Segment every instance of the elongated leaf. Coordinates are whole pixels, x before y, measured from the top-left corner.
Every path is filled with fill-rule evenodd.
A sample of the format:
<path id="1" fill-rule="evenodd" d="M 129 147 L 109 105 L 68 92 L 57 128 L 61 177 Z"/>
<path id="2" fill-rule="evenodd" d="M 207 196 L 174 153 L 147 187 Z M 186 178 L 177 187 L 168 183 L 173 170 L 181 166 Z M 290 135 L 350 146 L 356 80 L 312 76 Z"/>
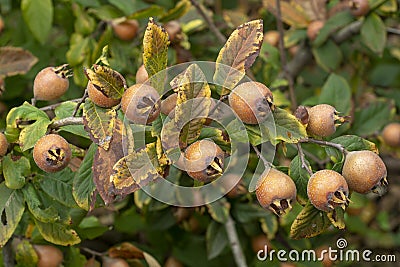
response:
<path id="1" fill-rule="evenodd" d="M 113 136 L 108 150 L 103 149 L 102 147 L 98 147 L 95 153 L 92 167 L 94 184 L 96 185 L 96 188 L 103 200 L 108 204 L 114 201 L 116 196 L 114 186 L 110 180 L 110 176 L 114 173 L 113 167 L 119 160 L 125 156 L 124 154 L 123 137 L 125 133 L 124 125 L 122 121 L 118 119 L 116 119 L 114 128 L 113 132 Z"/>
<path id="2" fill-rule="evenodd" d="M 53 4 L 51 0 L 22 0 L 21 5 L 22 15 L 28 27 L 33 34 L 36 39 L 43 45 L 46 41 L 51 29 L 53 21 Z"/>
<path id="3" fill-rule="evenodd" d="M 160 21 L 163 22 L 171 21 L 172 20 L 176 20 L 185 15 L 189 10 L 191 6 L 191 4 L 189 0 L 180 0 L 173 8 L 169 10 L 164 14 L 160 17 Z"/>
<path id="4" fill-rule="evenodd" d="M 310 176 L 307 171 L 306 171 L 302 165 L 301 158 L 297 155 L 291 162 L 289 168 L 289 175 L 293 180 L 295 183 L 297 191 L 297 199 L 299 203 L 303 205 L 307 202 L 308 198 L 307 193 L 307 186 Z M 311 169 L 310 163 L 309 163 L 307 159 L 304 159 L 306 165 Z"/>
<path id="5" fill-rule="evenodd" d="M 216 221 L 220 223 L 225 223 L 227 220 L 229 215 L 230 209 L 230 203 L 224 198 L 222 198 L 218 200 L 208 204 L 207 205 L 208 210 L 212 218 Z"/>
<path id="6" fill-rule="evenodd" d="M 224 46 L 220 51 L 216 61 L 217 65 L 213 79 L 214 83 L 223 87 L 219 93 L 222 95 L 228 94 L 240 80 L 244 77 L 246 70 L 250 68 L 259 54 L 263 40 L 263 20 L 254 20 L 241 25 L 232 33 Z"/>
<path id="7" fill-rule="evenodd" d="M 280 1 L 281 8 L 282 20 L 287 24 L 294 27 L 299 28 L 304 28 L 308 26 L 310 20 L 307 16 L 304 10 L 300 10 L 295 8 L 295 6 L 288 2 L 284 1 Z M 276 0 L 263 0 L 264 7 L 265 6 L 266 6 L 268 10 L 276 16 L 277 16 L 277 13 Z"/>
<path id="8" fill-rule="evenodd" d="M 11 155 L 7 155 L 7 156 L 3 158 L 3 175 L 5 180 L 5 184 L 8 188 L 13 189 L 18 189 L 22 188 L 25 184 L 25 177 L 29 175 L 30 173 L 30 164 L 29 160 L 25 157 L 22 157 L 16 160 L 12 159 Z"/>
<path id="9" fill-rule="evenodd" d="M 85 102 L 83 108 L 83 121 L 85 129 L 89 134 L 91 140 L 98 145 L 107 151 L 113 136 L 113 130 L 117 114 L 115 109 L 106 109 L 99 107 L 92 101 L 88 98 Z"/>
<path id="10" fill-rule="evenodd" d="M 230 140 L 228 134 L 224 131 L 218 128 L 210 127 L 203 127 L 200 134 L 199 139 L 211 139 L 211 140 L 225 151 L 230 151 L 231 147 Z M 239 129 L 235 129 L 236 131 Z"/>
<path id="11" fill-rule="evenodd" d="M 361 39 L 363 43 L 375 53 L 382 54 L 385 47 L 387 36 L 386 27 L 384 23 L 380 17 L 375 13 L 370 13 L 365 19 L 361 28 Z"/>
<path id="12" fill-rule="evenodd" d="M 124 91 L 127 87 L 126 82 L 123 76 L 118 72 L 114 70 L 107 66 L 101 65 L 93 65 L 92 69 L 85 69 L 85 72 L 88 78 L 97 90 L 101 91 L 104 95 L 113 99 L 119 99 L 123 96 Z"/>
<path id="13" fill-rule="evenodd" d="M 331 17 L 325 22 L 323 27 L 319 32 L 316 38 L 313 42 L 314 47 L 315 46 L 319 46 L 323 44 L 329 37 L 330 35 L 348 24 L 353 21 L 354 18 L 349 11 L 344 11 L 346 12 L 340 12 Z"/>
<path id="14" fill-rule="evenodd" d="M 211 104 L 209 100 L 211 96 L 211 91 L 204 74 L 197 64 L 191 64 L 185 71 L 177 76 L 171 83 L 172 88 L 178 93 L 177 102 L 175 109 L 175 115 L 174 120 L 177 129 L 180 129 L 180 143 L 181 147 L 185 147 L 189 144 L 195 141 L 199 137 L 201 129 L 206 120 Z"/>
<path id="15" fill-rule="evenodd" d="M 89 148 L 79 168 L 75 175 L 73 183 L 72 193 L 75 200 L 79 207 L 85 210 L 89 210 L 90 204 L 92 200 L 92 195 L 96 188 L 96 187 L 93 181 L 93 177 L 92 168 L 94 155 L 97 149 L 97 145 L 92 144 Z"/>
<path id="16" fill-rule="evenodd" d="M 272 143 L 277 143 L 278 140 L 283 141 L 287 143 L 297 143 L 301 139 L 307 136 L 306 130 L 304 125 L 299 122 L 291 113 L 283 109 L 275 108 L 273 114 L 276 130 L 276 136 L 274 136 L 275 142 Z"/>
<path id="17" fill-rule="evenodd" d="M 164 85 L 165 72 L 157 75 L 156 74 L 166 69 L 167 65 L 168 55 L 167 56 L 169 41 L 168 35 L 163 28 L 157 25 L 152 17 L 150 17 L 144 36 L 143 41 L 143 63 L 150 79 L 151 84 L 159 93 L 163 93 Z M 156 77 L 150 78 L 155 75 Z"/>
<path id="18" fill-rule="evenodd" d="M 351 103 L 351 89 L 347 81 L 343 77 L 336 74 L 332 73 L 328 78 L 323 87 L 320 94 L 319 99 L 319 103 L 329 104 L 335 107 L 335 109 L 345 115 L 350 111 Z"/>
<path id="19" fill-rule="evenodd" d="M 163 14 L 165 11 L 163 7 L 156 5 L 152 5 L 148 7 L 137 11 L 127 16 L 127 19 L 142 19 L 147 18 L 152 16 L 157 17 Z"/>
<path id="20" fill-rule="evenodd" d="M 344 210 L 340 207 L 336 207 L 335 209 L 331 211 L 326 214 L 328 219 L 329 219 L 333 226 L 334 226 L 339 229 L 345 229 L 344 212 Z"/>
<path id="21" fill-rule="evenodd" d="M 77 229 L 79 236 L 83 239 L 93 239 L 100 236 L 108 230 L 108 227 L 102 224 L 101 223 L 97 217 L 93 216 L 89 216 L 84 218 L 79 225 L 79 228 Z"/>
<path id="22" fill-rule="evenodd" d="M 223 224 L 218 223 L 214 221 L 208 225 L 206 235 L 207 255 L 207 259 L 210 260 L 220 255 L 224 249 L 228 244 L 228 238 Z"/>
<path id="23" fill-rule="evenodd" d="M 57 245 L 70 246 L 81 243 L 81 240 L 76 231 L 70 228 L 63 224 L 59 223 L 45 223 L 35 220 L 35 223 L 40 233 L 46 241 L 50 242 Z"/>
<path id="24" fill-rule="evenodd" d="M 56 116 L 54 120 L 64 119 L 63 118 L 71 117 L 77 105 L 77 103 L 71 101 L 67 101 L 60 104 L 60 105 L 55 108 L 55 112 Z M 60 130 L 72 133 L 72 134 L 80 136 L 85 138 L 89 138 L 89 137 L 88 133 L 84 130 L 84 126 L 82 125 L 68 125 L 60 127 Z"/>
<path id="25" fill-rule="evenodd" d="M 341 62 L 343 57 L 342 53 L 340 49 L 332 40 L 329 40 L 322 45 L 318 47 L 313 47 L 312 52 L 319 66 L 328 72 L 335 71 L 333 70 L 337 69 Z"/>
<path id="26" fill-rule="evenodd" d="M 309 202 L 308 202 L 301 212 L 297 216 L 291 227 L 290 233 L 290 237 L 294 239 L 309 238 L 313 237 L 318 235 L 328 228 L 332 224 L 325 213 L 317 209 Z"/>
<path id="27" fill-rule="evenodd" d="M 0 184 L 0 213 L 2 216 L 0 222 L 0 246 L 4 246 L 12 235 L 17 227 L 21 219 L 25 209 L 25 205 L 22 194 L 20 190 L 13 190 L 6 187 L 4 182 Z"/>
<path id="28" fill-rule="evenodd" d="M 28 51 L 18 47 L 4 46 L 6 47 L 0 47 L 0 77 L 5 76 L 10 76 L 20 74 L 24 74 L 28 72 L 32 67 L 34 65 L 37 63 L 38 59 L 34 56 Z"/>
<path id="29" fill-rule="evenodd" d="M 142 187 L 147 185 L 152 182 L 162 177 L 159 173 L 163 171 L 159 166 L 155 144 L 156 143 L 151 143 L 145 146 L 147 147 L 136 152 L 134 151 L 128 155 L 120 159 L 113 167 L 114 173 L 110 176 L 110 180 L 113 185 L 115 194 L 123 196 L 134 192 Z"/>

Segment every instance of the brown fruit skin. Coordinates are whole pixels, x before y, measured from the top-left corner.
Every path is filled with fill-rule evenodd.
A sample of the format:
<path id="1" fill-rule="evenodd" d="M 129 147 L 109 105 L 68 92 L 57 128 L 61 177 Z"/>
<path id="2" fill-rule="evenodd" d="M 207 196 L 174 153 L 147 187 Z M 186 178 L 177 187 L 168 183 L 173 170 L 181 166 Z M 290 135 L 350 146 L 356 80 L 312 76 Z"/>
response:
<path id="1" fill-rule="evenodd" d="M 101 266 L 106 267 L 129 267 L 129 265 L 124 259 L 120 258 L 116 258 L 104 257 L 102 261 L 103 265 Z"/>
<path id="2" fill-rule="evenodd" d="M 4 156 L 7 152 L 8 146 L 8 142 L 4 134 L 2 133 L 0 133 L 0 157 Z"/>
<path id="3" fill-rule="evenodd" d="M 313 21 L 308 25 L 307 30 L 307 34 L 308 38 L 313 42 L 318 35 L 320 30 L 324 25 L 324 21 L 318 20 L 314 21 Z"/>
<path id="4" fill-rule="evenodd" d="M 345 160 L 342 171 L 342 174 L 346 180 L 350 190 L 363 194 L 370 192 L 373 187 L 379 183 L 382 179 L 387 177 L 387 170 L 385 165 L 381 158 L 372 151 L 364 150 L 362 151 L 352 151 L 347 154 Z"/>
<path id="5" fill-rule="evenodd" d="M 322 263 L 323 267 L 330 267 L 332 266 L 334 262 L 330 259 L 328 251 L 329 251 L 329 247 L 327 246 L 322 246 L 316 249 L 315 250 L 315 251 L 317 258 L 323 257 L 322 259 Z M 323 251 L 325 252 L 323 253 L 325 254 L 321 255 Z"/>
<path id="6" fill-rule="evenodd" d="M 263 208 L 268 209 L 273 202 L 277 200 L 284 200 L 295 201 L 297 192 L 295 184 L 289 176 L 282 172 L 272 168 L 271 167 L 267 174 L 258 181 L 256 192 L 256 196 L 258 201 Z"/>
<path id="7" fill-rule="evenodd" d="M 261 83 L 257 82 L 246 82 L 239 85 L 235 88 L 233 90 L 229 96 L 229 103 L 231 107 L 242 121 L 247 124 L 256 124 L 261 123 L 266 120 L 270 111 L 270 105 L 273 101 L 273 97 L 272 93 L 268 87 Z M 264 110 L 260 113 L 259 109 Z"/>
<path id="8" fill-rule="evenodd" d="M 321 104 L 312 107 L 308 109 L 308 119 L 307 132 L 312 135 L 323 137 L 327 137 L 331 135 L 336 132 L 335 119 L 335 112 L 336 112 L 335 108 L 327 104 Z"/>
<path id="9" fill-rule="evenodd" d="M 65 168 L 69 163 L 71 159 L 72 154 L 71 149 L 67 141 L 62 137 L 56 134 L 50 134 L 44 136 L 38 140 L 34 147 L 33 152 L 33 157 L 35 162 L 39 168 L 46 172 L 51 173 L 57 172 Z M 58 157 L 54 160 L 54 154 Z"/>
<path id="10" fill-rule="evenodd" d="M 254 253 L 258 253 L 261 249 L 263 251 L 265 250 L 265 246 L 267 246 L 267 251 L 270 251 L 271 249 L 271 244 L 265 234 L 261 234 L 252 238 L 251 241 L 252 248 L 254 252 Z"/>
<path id="11" fill-rule="evenodd" d="M 310 178 L 308 182 L 307 189 L 307 194 L 311 202 L 317 209 L 328 212 L 332 210 L 332 209 L 328 207 L 328 202 L 330 198 L 335 192 L 341 190 L 348 196 L 349 191 L 348 186 L 344 177 L 340 174 L 332 170 L 321 170 L 314 173 Z"/>
<path id="12" fill-rule="evenodd" d="M 127 41 L 131 40 L 136 37 L 139 28 L 139 24 L 137 20 L 127 20 L 120 23 L 113 23 L 112 25 L 114 32 L 114 33 L 120 40 Z"/>
<path id="13" fill-rule="evenodd" d="M 400 123 L 388 123 L 390 124 L 386 125 L 382 132 L 382 137 L 386 145 L 393 147 L 400 147 Z"/>
<path id="14" fill-rule="evenodd" d="M 350 10 L 353 16 L 360 17 L 366 15 L 369 11 L 370 10 L 368 0 L 351 0 L 350 3 Z"/>
<path id="15" fill-rule="evenodd" d="M 37 266 L 38 267 L 59 267 L 63 260 L 63 253 L 57 248 L 53 246 L 47 245 L 33 245 L 34 248 L 38 256 L 39 260 Z"/>
<path id="16" fill-rule="evenodd" d="M 98 106 L 105 108 L 109 108 L 115 106 L 120 103 L 121 99 L 115 99 L 105 96 L 102 92 L 95 88 L 95 87 L 92 82 L 89 81 L 87 86 L 88 94 L 89 98 Z"/>
<path id="17" fill-rule="evenodd" d="M 175 114 L 171 113 L 175 108 L 176 106 L 178 94 L 176 93 L 174 93 L 172 94 L 162 101 L 161 102 L 161 113 L 162 113 L 169 116 L 169 117 L 173 117 L 174 115 Z"/>
<path id="18" fill-rule="evenodd" d="M 46 67 L 39 72 L 35 77 L 33 86 L 34 96 L 37 100 L 43 100 L 47 101 L 59 99 L 68 89 L 69 85 L 69 79 L 63 78 L 56 74 L 53 67 Z"/>
<path id="19" fill-rule="evenodd" d="M 223 170 L 224 160 L 224 153 L 220 147 L 213 142 L 208 140 L 201 140 L 195 142 L 186 148 L 184 155 L 184 161 L 185 167 L 189 176 L 195 180 L 202 182 L 207 182 L 211 181 L 216 178 L 214 175 L 207 175 L 207 169 L 213 160 L 214 161 L 216 157 L 221 164 L 220 166 Z"/>
<path id="20" fill-rule="evenodd" d="M 265 42 L 275 47 L 277 47 L 279 45 L 280 35 L 278 31 L 272 30 L 271 31 L 267 31 L 264 35 L 264 42 Z"/>
<path id="21" fill-rule="evenodd" d="M 181 27 L 178 21 L 174 20 L 167 22 L 164 26 L 164 28 L 168 34 L 169 38 L 170 41 L 173 42 L 178 41 L 177 35 L 182 31 Z"/>
<path id="22" fill-rule="evenodd" d="M 0 34 L 4 29 L 5 25 L 3 20 L 0 16 Z"/>
<path id="23" fill-rule="evenodd" d="M 184 265 L 182 263 L 172 256 L 170 256 L 166 261 L 164 265 L 164 267 L 184 267 Z"/>
<path id="24" fill-rule="evenodd" d="M 149 77 L 144 65 L 142 64 L 138 69 L 136 73 L 136 83 L 145 83 L 148 79 Z"/>
<path id="25" fill-rule="evenodd" d="M 135 84 L 127 89 L 124 93 L 121 100 L 121 108 L 127 118 L 134 123 L 144 125 L 152 122 L 159 116 L 160 112 L 160 97 L 157 91 L 152 87 L 148 85 L 144 84 Z M 152 104 L 152 108 L 146 104 L 150 101 Z M 144 104 L 147 106 L 144 109 L 139 107 Z"/>

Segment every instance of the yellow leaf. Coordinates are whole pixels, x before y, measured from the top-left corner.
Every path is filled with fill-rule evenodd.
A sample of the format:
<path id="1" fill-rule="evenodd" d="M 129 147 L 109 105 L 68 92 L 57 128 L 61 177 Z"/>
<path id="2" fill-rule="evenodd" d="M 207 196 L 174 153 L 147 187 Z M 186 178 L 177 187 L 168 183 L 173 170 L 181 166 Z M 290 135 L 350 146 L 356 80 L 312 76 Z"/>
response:
<path id="1" fill-rule="evenodd" d="M 297 28 L 305 28 L 309 25 L 310 20 L 307 16 L 302 8 L 299 8 L 299 5 L 294 5 L 293 2 L 291 3 L 280 1 L 282 20 L 282 21 L 291 26 Z M 263 0 L 264 6 L 266 6 L 268 10 L 276 16 L 277 16 L 277 12 L 276 1 L 274 0 Z"/>

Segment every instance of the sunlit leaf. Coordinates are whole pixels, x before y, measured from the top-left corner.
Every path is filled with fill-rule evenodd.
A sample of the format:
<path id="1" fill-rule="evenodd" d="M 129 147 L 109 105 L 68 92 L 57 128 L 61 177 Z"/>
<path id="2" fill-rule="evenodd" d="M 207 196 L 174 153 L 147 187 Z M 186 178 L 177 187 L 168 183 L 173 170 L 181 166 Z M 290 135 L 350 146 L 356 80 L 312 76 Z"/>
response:
<path id="1" fill-rule="evenodd" d="M 118 72 L 114 70 L 107 66 L 101 65 L 93 65 L 92 69 L 85 69 L 85 72 L 88 78 L 97 90 L 101 91 L 104 95 L 113 99 L 119 99 L 123 96 L 124 91 L 127 87 L 126 82 L 123 76 Z"/>
<path id="2" fill-rule="evenodd" d="M 2 165 L 3 163 L 3 175 L 5 180 L 5 184 L 8 188 L 13 189 L 18 189 L 22 188 L 25 184 L 25 177 L 27 177 L 30 173 L 30 164 L 29 160 L 25 157 L 22 157 L 18 159 L 13 159 L 11 155 L 8 155 L 1 160 L 3 160 Z"/>
<path id="3" fill-rule="evenodd" d="M 189 0 L 180 0 L 179 2 L 175 4 L 175 6 L 160 17 L 160 21 L 163 22 L 171 21 L 172 20 L 176 20 L 185 15 L 189 10 L 191 6 L 191 4 Z"/>
<path id="4" fill-rule="evenodd" d="M 34 56 L 28 51 L 18 47 L 4 46 L 6 47 L 0 47 L 0 77 L 5 76 L 10 76 L 20 74 L 24 74 L 28 72 L 32 67 L 34 65 L 37 63 L 38 59 Z"/>
<path id="5" fill-rule="evenodd" d="M 38 260 L 38 256 L 36 252 L 31 243 L 27 240 L 22 240 L 16 247 L 16 251 L 15 258 L 18 266 L 33 267 L 37 266 Z"/>
<path id="6" fill-rule="evenodd" d="M 77 103 L 70 101 L 66 101 L 57 106 L 54 111 L 56 116 L 53 120 L 57 120 L 69 117 L 71 117 L 77 105 Z M 84 126 L 82 125 L 67 125 L 59 128 L 60 130 L 68 132 L 73 134 L 79 136 L 86 138 L 90 138 L 89 137 L 88 133 L 84 130 Z"/>
<path id="7" fill-rule="evenodd" d="M 81 240 L 75 230 L 74 230 L 63 224 L 59 223 L 45 223 L 35 220 L 35 223 L 40 233 L 46 241 L 50 242 L 57 245 L 68 246 L 79 244 Z"/>
<path id="8" fill-rule="evenodd" d="M 128 16 L 127 15 L 127 19 L 142 19 L 150 17 L 150 16 L 157 17 L 163 14 L 165 11 L 163 7 L 156 5 L 152 5 L 148 7 L 137 11 L 136 11 Z"/>
<path id="9" fill-rule="evenodd" d="M 50 33 L 53 21 L 53 17 L 54 9 L 53 4 L 51 0 L 22 0 L 21 7 L 22 15 L 28 27 L 33 34 L 33 36 L 42 44 L 46 43 L 47 38 Z"/>
<path id="10" fill-rule="evenodd" d="M 285 1 L 280 1 L 280 3 L 282 18 L 283 22 L 284 22 L 289 25 L 298 28 L 303 28 L 307 27 L 310 21 L 311 21 L 303 9 L 300 10 L 290 3 Z M 276 16 L 277 16 L 277 11 L 276 0 L 263 0 L 264 7 L 265 6 L 266 6 L 268 10 Z"/>

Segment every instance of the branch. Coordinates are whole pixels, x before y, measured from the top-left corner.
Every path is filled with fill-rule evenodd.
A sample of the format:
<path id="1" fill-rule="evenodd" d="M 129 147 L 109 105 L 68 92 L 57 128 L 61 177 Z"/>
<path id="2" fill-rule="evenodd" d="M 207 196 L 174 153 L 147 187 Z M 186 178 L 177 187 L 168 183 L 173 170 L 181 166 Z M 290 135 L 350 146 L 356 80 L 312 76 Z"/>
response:
<path id="1" fill-rule="evenodd" d="M 14 261 L 13 253 L 12 248 L 12 242 L 13 238 L 10 238 L 7 242 L 2 249 L 3 259 L 4 266 L 9 267 L 13 267 L 15 266 Z"/>
<path id="2" fill-rule="evenodd" d="M 327 141 L 322 140 L 318 140 L 310 138 L 308 138 L 306 139 L 300 140 L 301 143 L 312 143 L 324 146 L 327 146 L 335 148 L 341 152 L 341 153 L 346 154 L 349 152 L 340 144 L 335 143 Z"/>
<path id="3" fill-rule="evenodd" d="M 287 68 L 287 62 L 286 53 L 284 47 L 284 33 L 280 4 L 280 0 L 276 0 L 277 18 L 277 26 L 279 33 L 279 43 L 280 57 L 283 70 L 287 80 L 288 80 L 289 86 L 289 92 L 291 104 L 292 111 L 294 111 L 297 107 L 297 103 L 296 96 L 294 90 L 294 78 L 289 72 Z"/>
<path id="4" fill-rule="evenodd" d="M 256 146 L 252 145 L 252 147 L 256 153 L 257 157 L 261 160 L 263 161 L 264 165 L 264 166 L 268 167 L 267 166 L 271 167 L 272 164 L 265 159 L 265 158 Z"/>
<path id="5" fill-rule="evenodd" d="M 333 40 L 337 43 L 341 43 L 359 32 L 361 28 L 362 24 L 362 22 L 360 21 L 355 21 L 344 28 L 337 33 L 333 36 Z"/>
<path id="6" fill-rule="evenodd" d="M 50 128 L 54 128 L 52 129 L 63 127 L 61 126 L 74 125 L 83 125 L 83 121 L 82 117 L 69 117 L 54 121 L 50 124 Z"/>
<path id="7" fill-rule="evenodd" d="M 235 227 L 235 223 L 231 216 L 229 214 L 227 220 L 224 225 L 226 232 L 227 233 L 230 244 L 236 265 L 239 267 L 247 267 L 247 265 L 239 240 L 237 232 Z"/>
<path id="8" fill-rule="evenodd" d="M 191 4 L 195 7 L 197 11 L 203 18 L 206 22 L 208 25 L 210 29 L 216 36 L 221 43 L 225 43 L 227 40 L 227 39 L 218 29 L 212 20 L 204 11 L 201 5 L 195 0 L 190 0 Z"/>
<path id="9" fill-rule="evenodd" d="M 72 117 L 75 117 L 82 103 L 84 103 L 86 99 L 88 96 L 88 89 L 85 89 L 84 93 L 82 97 L 78 103 L 72 115 Z"/>
<path id="10" fill-rule="evenodd" d="M 66 102 L 59 102 L 61 103 L 56 103 L 51 105 L 45 106 L 41 108 L 40 109 L 40 110 L 45 111 L 53 110 L 62 104 Z M 82 99 L 80 98 L 76 99 L 68 100 L 68 102 L 76 102 L 76 103 L 80 101 Z"/>
<path id="11" fill-rule="evenodd" d="M 302 164 L 302 168 L 303 168 L 307 171 L 310 176 L 314 175 L 313 174 L 313 173 L 309 166 L 307 165 L 305 161 L 305 157 L 304 152 L 300 144 L 301 143 L 296 143 L 296 144 L 298 151 L 300 159 Z"/>
<path id="12" fill-rule="evenodd" d="M 84 247 L 80 247 L 81 250 L 86 252 L 94 256 L 98 256 L 101 257 L 107 254 L 107 252 L 103 252 L 103 253 L 95 251 L 89 248 Z"/>

